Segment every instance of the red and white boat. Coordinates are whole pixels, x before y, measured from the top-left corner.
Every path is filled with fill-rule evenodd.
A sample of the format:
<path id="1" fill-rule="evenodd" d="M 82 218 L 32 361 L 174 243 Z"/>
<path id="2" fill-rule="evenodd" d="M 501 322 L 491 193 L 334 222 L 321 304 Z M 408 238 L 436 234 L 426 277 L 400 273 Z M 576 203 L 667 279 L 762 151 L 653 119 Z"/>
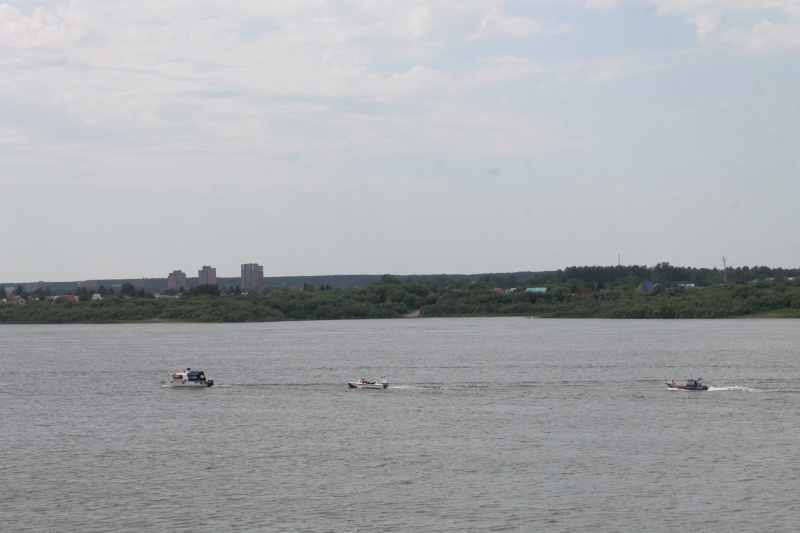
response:
<path id="1" fill-rule="evenodd" d="M 348 388 L 381 389 L 388 388 L 388 381 L 382 376 L 380 381 L 372 381 L 362 378 L 357 381 L 353 382 L 348 382 Z"/>
<path id="2" fill-rule="evenodd" d="M 214 382 L 213 380 L 207 380 L 203 371 L 192 371 L 189 367 L 185 371 L 181 370 L 172 371 L 170 379 L 161 380 L 164 387 L 191 388 L 209 387 L 213 386 Z"/>
<path id="3" fill-rule="evenodd" d="M 667 387 L 685 390 L 699 391 L 703 391 L 708 390 L 709 387 L 703 383 L 701 378 L 699 379 L 689 379 L 685 385 L 680 384 L 676 383 L 674 379 L 666 383 Z"/>

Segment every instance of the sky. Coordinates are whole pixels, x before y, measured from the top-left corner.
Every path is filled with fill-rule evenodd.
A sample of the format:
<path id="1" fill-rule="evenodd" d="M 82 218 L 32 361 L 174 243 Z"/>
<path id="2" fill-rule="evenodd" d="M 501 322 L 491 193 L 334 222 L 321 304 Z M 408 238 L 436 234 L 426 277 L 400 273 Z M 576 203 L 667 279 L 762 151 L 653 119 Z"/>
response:
<path id="1" fill-rule="evenodd" d="M 54 281 L 159 277 L 180 269 L 192 277 L 205 265 L 216 267 L 218 277 L 238 277 L 241 263 L 261 263 L 265 276 L 357 274 L 460 274 L 552 270 L 585 265 L 670 265 L 709 268 L 752 266 L 800 268 L 797 201 L 800 196 L 800 0 L 304 0 L 240 1 L 0 0 L 0 182 L 4 252 L 0 268 L 0 282 Z"/>

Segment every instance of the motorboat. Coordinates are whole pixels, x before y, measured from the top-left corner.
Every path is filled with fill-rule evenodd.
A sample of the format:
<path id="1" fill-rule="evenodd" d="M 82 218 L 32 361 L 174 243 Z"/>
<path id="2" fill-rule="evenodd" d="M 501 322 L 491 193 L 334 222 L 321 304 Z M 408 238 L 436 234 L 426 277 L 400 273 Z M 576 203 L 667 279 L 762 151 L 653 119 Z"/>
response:
<path id="1" fill-rule="evenodd" d="M 380 381 L 372 381 L 362 378 L 357 381 L 353 382 L 348 382 L 348 387 L 351 388 L 376 389 L 383 389 L 388 388 L 388 382 L 383 376 Z"/>
<path id="2" fill-rule="evenodd" d="M 177 370 L 172 372 L 170 378 L 162 380 L 162 384 L 166 387 L 189 388 L 212 387 L 215 381 L 206 379 L 206 377 L 203 371 L 192 370 L 188 368 L 185 370 Z"/>
<path id="3" fill-rule="evenodd" d="M 708 390 L 708 386 L 703 384 L 702 379 L 688 379 L 685 385 L 676 383 L 674 379 L 666 383 L 667 387 L 685 390 L 702 391 Z"/>

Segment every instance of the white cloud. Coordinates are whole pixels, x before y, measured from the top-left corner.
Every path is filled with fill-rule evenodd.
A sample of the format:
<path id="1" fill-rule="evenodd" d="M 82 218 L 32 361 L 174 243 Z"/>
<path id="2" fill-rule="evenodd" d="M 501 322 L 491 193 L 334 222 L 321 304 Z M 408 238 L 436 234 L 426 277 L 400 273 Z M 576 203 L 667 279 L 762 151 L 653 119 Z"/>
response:
<path id="1" fill-rule="evenodd" d="M 534 74 L 540 74 L 546 72 L 546 68 L 531 59 L 511 54 L 504 54 L 497 56 L 493 56 L 486 58 L 481 61 L 482 65 L 473 71 L 469 77 L 469 84 L 488 84 L 501 83 L 516 80 Z"/>
<path id="2" fill-rule="evenodd" d="M 659 69 L 663 66 L 658 62 L 648 62 L 634 56 L 628 57 L 615 57 L 569 62 L 562 64 L 554 71 L 558 82 L 563 83 L 575 80 L 581 80 L 591 84 L 598 84 L 608 82 L 640 72 Z"/>
<path id="3" fill-rule="evenodd" d="M 619 5 L 619 0 L 587 0 L 586 4 L 586 8 L 594 10 L 598 10 L 605 11 L 616 9 Z"/>
<path id="4" fill-rule="evenodd" d="M 484 17 L 480 22 L 479 26 L 479 30 L 475 37 L 477 37 L 494 34 L 501 34 L 515 36 L 525 36 L 537 33 L 540 29 L 540 24 L 533 19 L 514 16 L 505 14 L 501 8 L 493 7 Z"/>
<path id="5" fill-rule="evenodd" d="M 689 19 L 695 24 L 697 33 L 698 41 L 704 43 L 708 35 L 716 29 L 719 25 L 721 14 L 720 10 L 710 10 L 706 11 L 698 11 Z"/>
<path id="6" fill-rule="evenodd" d="M 656 7 L 660 13 L 693 13 L 701 10 L 714 9 L 718 9 L 724 11 L 741 11 L 739 12 L 766 10 L 776 10 L 786 13 L 790 13 L 796 10 L 800 5 L 799 0 L 650 0 L 650 3 Z"/>
<path id="7" fill-rule="evenodd" d="M 38 46 L 55 41 L 60 33 L 58 17 L 41 7 L 35 9 L 31 16 L 27 16 L 21 11 L 8 4 L 1 4 L 0 9 L 0 36 L 5 46 L 27 46 L 31 45 Z"/>
<path id="8" fill-rule="evenodd" d="M 447 92 L 453 88 L 454 80 L 442 71 L 416 65 L 407 72 L 400 74 L 395 73 L 384 80 L 374 96 L 378 101 L 404 101 L 410 98 L 418 98 L 423 95 L 432 95 Z"/>
<path id="9" fill-rule="evenodd" d="M 769 52 L 796 49 L 800 40 L 798 29 L 800 25 L 800 0 L 651 0 L 661 15 L 685 14 L 689 22 L 695 25 L 699 42 L 704 43 L 714 31 L 719 28 L 723 17 L 727 14 L 736 15 L 730 17 L 730 21 L 741 20 L 742 16 L 750 14 L 769 15 L 751 28 L 742 25 L 728 27 L 722 32 L 721 41 L 735 45 L 749 52 Z"/>
<path id="10" fill-rule="evenodd" d="M 723 41 L 732 43 L 747 51 L 756 53 L 771 52 L 783 50 L 800 50 L 800 22 L 788 23 L 774 23 L 770 21 L 763 20 L 751 28 L 736 28 L 726 31 L 722 36 Z"/>
<path id="11" fill-rule="evenodd" d="M 408 14 L 409 31 L 412 37 L 416 38 L 420 38 L 424 36 L 436 26 L 436 21 L 429 7 L 425 6 L 421 6 L 413 9 Z"/>

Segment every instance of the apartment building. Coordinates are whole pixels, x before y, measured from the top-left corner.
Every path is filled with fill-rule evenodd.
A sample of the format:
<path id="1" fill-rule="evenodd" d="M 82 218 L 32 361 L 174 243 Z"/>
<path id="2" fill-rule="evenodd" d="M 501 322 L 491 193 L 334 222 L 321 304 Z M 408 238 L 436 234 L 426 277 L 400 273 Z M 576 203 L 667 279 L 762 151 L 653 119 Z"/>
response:
<path id="1" fill-rule="evenodd" d="M 213 268 L 209 266 L 203 266 L 201 270 L 198 271 L 199 285 L 209 284 L 217 284 L 216 268 Z"/>
<path id="2" fill-rule="evenodd" d="M 263 266 L 256 263 L 249 264 L 241 264 L 241 282 L 240 286 L 242 290 L 261 290 L 263 287 Z"/>
<path id="3" fill-rule="evenodd" d="M 180 270 L 176 270 L 169 274 L 167 280 L 168 285 L 168 289 L 179 290 L 181 287 L 186 288 L 186 274 Z"/>

